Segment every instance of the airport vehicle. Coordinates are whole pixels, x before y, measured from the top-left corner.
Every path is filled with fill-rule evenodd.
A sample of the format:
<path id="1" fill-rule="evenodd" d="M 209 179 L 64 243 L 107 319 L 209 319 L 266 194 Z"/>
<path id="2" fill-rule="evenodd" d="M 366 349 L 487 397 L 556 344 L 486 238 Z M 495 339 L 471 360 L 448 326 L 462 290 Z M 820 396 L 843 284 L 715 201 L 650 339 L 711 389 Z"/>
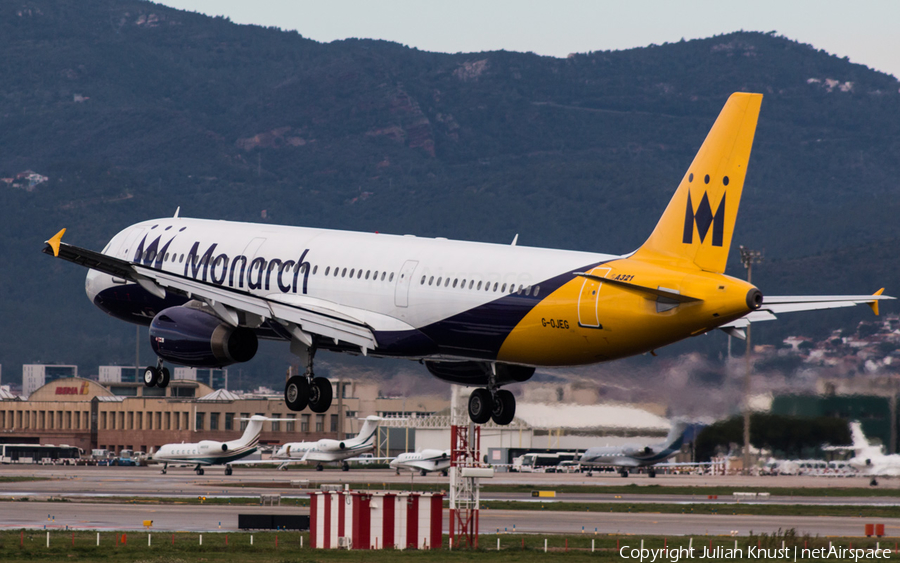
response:
<path id="1" fill-rule="evenodd" d="M 138 461 L 134 454 L 132 450 L 124 449 L 120 451 L 117 462 L 117 465 L 122 466 L 138 466 Z"/>
<path id="2" fill-rule="evenodd" d="M 293 442 L 282 445 L 272 456 L 272 460 L 282 461 L 283 465 L 289 463 L 309 463 L 316 462 L 316 471 L 322 471 L 325 463 L 340 463 L 343 471 L 349 471 L 348 461 L 372 451 L 381 417 L 375 416 L 370 416 L 365 419 L 358 435 L 354 438 L 344 440 L 322 439 L 312 442 Z M 369 457 L 367 463 L 375 458 Z"/>
<path id="3" fill-rule="evenodd" d="M 576 452 L 529 452 L 513 459 L 511 471 L 527 473 L 532 472 L 555 472 L 554 468 L 564 462 L 577 460 L 580 455 Z"/>
<path id="4" fill-rule="evenodd" d="M 652 466 L 663 462 L 676 454 L 680 451 L 688 425 L 682 421 L 677 421 L 671 428 L 665 441 L 658 444 L 646 446 L 634 444 L 619 446 L 592 447 L 586 450 L 579 460 L 582 467 L 588 466 L 611 467 L 616 468 L 622 477 L 627 477 L 630 470 L 646 467 L 649 478 L 655 477 L 656 473 Z"/>
<path id="5" fill-rule="evenodd" d="M 204 466 L 215 465 L 225 465 L 225 475 L 231 475 L 233 471 L 230 463 L 250 455 L 257 451 L 257 446 L 264 422 L 271 419 L 258 415 L 254 415 L 247 419 L 240 419 L 249 421 L 243 434 L 239 439 L 224 442 L 209 440 L 203 440 L 197 443 L 177 443 L 164 445 L 150 455 L 149 461 L 163 464 L 162 474 L 167 474 L 168 464 L 195 465 L 194 471 L 199 475 L 204 475 Z"/>
<path id="6" fill-rule="evenodd" d="M 115 235 L 101 253 L 61 242 L 65 228 L 48 240 L 43 252 L 87 267 L 86 292 L 95 305 L 118 319 L 149 326 L 150 343 L 159 360 L 143 372 L 145 386 L 166 385 L 170 375 L 163 362 L 199 367 L 217 367 L 247 361 L 257 353 L 258 338 L 285 340 L 306 367 L 304 374 L 287 379 L 284 399 L 291 410 L 326 411 L 332 403 L 331 382 L 313 374 L 313 359 L 318 350 L 421 360 L 432 375 L 449 382 L 474 386 L 467 408 L 472 422 L 510 424 L 515 414 L 515 398 L 505 385 L 529 380 L 537 367 L 585 365 L 641 354 L 719 328 L 739 338 L 750 322 L 773 320 L 780 313 L 869 304 L 876 313 L 883 289 L 872 295 L 766 297 L 748 282 L 724 274 L 763 95 L 737 92 L 729 98 L 649 238 L 635 251 L 624 256 L 525 247 L 438 239 L 182 218 L 178 215 L 136 223 Z"/>
<path id="7" fill-rule="evenodd" d="M 399 475 L 401 469 L 407 469 L 414 472 L 418 471 L 420 475 L 424 476 L 431 472 L 440 471 L 443 476 L 447 476 L 451 464 L 450 450 L 444 450 L 426 449 L 419 452 L 409 452 L 400 454 L 389 463 L 390 467 L 395 469 L 396 473 Z"/>
<path id="8" fill-rule="evenodd" d="M 12 463 L 67 464 L 74 465 L 76 461 L 80 459 L 84 451 L 75 446 L 38 444 L 0 444 L 0 463 L 8 464 Z"/>

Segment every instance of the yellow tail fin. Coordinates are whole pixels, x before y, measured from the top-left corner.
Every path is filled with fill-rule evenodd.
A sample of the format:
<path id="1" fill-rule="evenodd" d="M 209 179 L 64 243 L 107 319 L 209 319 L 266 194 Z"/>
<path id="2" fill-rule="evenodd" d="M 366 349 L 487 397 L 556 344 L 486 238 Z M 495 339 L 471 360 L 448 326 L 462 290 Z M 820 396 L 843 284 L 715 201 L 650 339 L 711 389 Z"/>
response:
<path id="1" fill-rule="evenodd" d="M 762 99 L 762 94 L 734 93 L 729 98 L 649 239 L 633 255 L 638 259 L 683 264 L 692 263 L 703 270 L 720 273 L 725 269 Z"/>

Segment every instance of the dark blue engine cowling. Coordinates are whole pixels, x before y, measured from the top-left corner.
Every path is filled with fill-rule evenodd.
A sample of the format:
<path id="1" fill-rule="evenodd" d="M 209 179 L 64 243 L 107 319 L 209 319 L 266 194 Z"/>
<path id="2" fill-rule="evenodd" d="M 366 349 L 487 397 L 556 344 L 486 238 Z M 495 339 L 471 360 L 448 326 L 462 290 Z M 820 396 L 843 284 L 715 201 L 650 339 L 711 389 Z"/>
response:
<path id="1" fill-rule="evenodd" d="M 155 353 L 164 360 L 177 364 L 195 367 L 221 367 L 236 363 L 248 361 L 254 357 L 258 347 L 257 337 L 251 329 L 244 327 L 233 327 L 223 322 L 215 316 L 195 308 L 180 306 L 166 308 L 154 317 L 149 330 L 151 345 Z"/>

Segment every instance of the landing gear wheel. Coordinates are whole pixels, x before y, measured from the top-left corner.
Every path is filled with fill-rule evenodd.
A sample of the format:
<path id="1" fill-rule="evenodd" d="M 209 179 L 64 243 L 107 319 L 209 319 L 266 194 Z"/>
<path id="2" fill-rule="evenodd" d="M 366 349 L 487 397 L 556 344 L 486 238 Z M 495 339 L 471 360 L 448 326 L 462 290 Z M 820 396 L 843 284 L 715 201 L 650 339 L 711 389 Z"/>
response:
<path id="1" fill-rule="evenodd" d="M 878 486 L 879 483 L 875 477 L 873 477 L 870 481 L 869 485 L 872 486 Z"/>
<path id="2" fill-rule="evenodd" d="M 398 469 L 396 469 L 395 474 L 399 476 L 400 474 L 400 470 Z"/>
<path id="3" fill-rule="evenodd" d="M 205 475 L 204 474 L 204 470 L 203 468 L 199 468 L 196 470 L 196 474 L 199 476 Z"/>
<path id="4" fill-rule="evenodd" d="M 651 469 L 649 469 L 648 472 L 648 477 L 651 478 L 655 478 L 656 474 L 655 470 Z"/>
<path id="5" fill-rule="evenodd" d="M 233 474 L 233 470 L 232 466 L 228 465 L 226 465 L 225 471 L 225 475 L 228 476 L 232 475 Z"/>
<path id="6" fill-rule="evenodd" d="M 419 472 L 420 476 L 427 476 L 427 471 L 426 471 L 423 469 L 422 468 Z"/>
<path id="7" fill-rule="evenodd" d="M 448 475 L 448 470 L 442 470 L 441 473 L 442 476 L 447 477 Z"/>
<path id="8" fill-rule="evenodd" d="M 321 377 L 315 377 L 312 381 L 309 387 L 309 406 L 310 410 L 316 413 L 324 413 L 330 408 L 333 396 L 333 390 L 330 382 L 327 378 Z"/>
<path id="9" fill-rule="evenodd" d="M 163 367 L 159 373 L 159 379 L 156 384 L 158 388 L 162 388 L 163 389 L 167 387 L 170 381 L 170 372 L 168 368 Z"/>
<path id="10" fill-rule="evenodd" d="M 285 402 L 289 409 L 293 411 L 302 411 L 308 404 L 310 392 L 310 387 L 306 378 L 301 376 L 292 376 L 286 383 L 284 394 Z"/>
<path id="11" fill-rule="evenodd" d="M 320 463 L 316 465 L 316 469 L 314 469 L 318 472 L 320 472 L 324 470 L 324 466 Z"/>
<path id="12" fill-rule="evenodd" d="M 515 398 L 511 392 L 507 390 L 498 390 L 493 397 L 493 406 L 491 414 L 491 418 L 496 424 L 504 426 L 510 424 L 514 419 L 516 408 L 516 402 Z"/>
<path id="13" fill-rule="evenodd" d="M 146 387 L 155 387 L 159 379 L 159 371 L 156 367 L 152 366 L 147 366 L 143 373 L 143 382 Z"/>
<path id="14" fill-rule="evenodd" d="M 620 476 L 624 478 L 627 478 L 629 474 L 627 470 L 623 470 L 620 472 Z"/>
<path id="15" fill-rule="evenodd" d="M 345 472 L 349 471 L 349 465 L 345 462 L 344 462 L 341 467 L 341 470 Z"/>
<path id="16" fill-rule="evenodd" d="M 473 391 L 470 396 L 468 406 L 469 417 L 475 424 L 484 424 L 491 418 L 493 402 L 490 392 L 484 388 L 478 388 Z"/>
<path id="17" fill-rule="evenodd" d="M 160 473 L 164 475 L 167 474 L 167 470 L 166 469 L 162 469 Z"/>

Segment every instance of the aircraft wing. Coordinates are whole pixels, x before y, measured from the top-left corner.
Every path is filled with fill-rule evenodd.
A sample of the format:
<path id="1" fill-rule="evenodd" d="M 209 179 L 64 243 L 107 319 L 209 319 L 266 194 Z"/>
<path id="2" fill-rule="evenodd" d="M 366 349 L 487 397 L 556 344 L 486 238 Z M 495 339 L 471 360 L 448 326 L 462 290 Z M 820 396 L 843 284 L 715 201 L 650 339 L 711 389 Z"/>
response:
<path id="1" fill-rule="evenodd" d="M 137 283 L 147 291 L 161 298 L 169 292 L 205 302 L 221 320 L 236 327 L 239 322 L 238 312 L 248 313 L 263 319 L 270 319 L 279 323 L 296 339 L 308 345 L 312 345 L 312 334 L 358 346 L 363 353 L 376 347 L 376 341 L 371 323 L 389 325 L 393 328 L 401 321 L 380 315 L 362 320 L 346 307 L 324 301 L 297 296 L 277 294 L 264 297 L 146 266 L 61 242 L 65 228 L 47 242 L 43 252 L 89 268 Z"/>
<path id="2" fill-rule="evenodd" d="M 776 314 L 802 311 L 819 310 L 856 306 L 862 304 L 868 304 L 877 315 L 879 311 L 878 305 L 880 301 L 896 299 L 894 297 L 882 295 L 884 287 L 871 295 L 800 296 L 766 296 L 760 309 L 749 313 L 741 318 L 719 327 L 733 335 L 743 338 L 741 329 L 745 328 L 754 322 L 777 320 Z"/>

